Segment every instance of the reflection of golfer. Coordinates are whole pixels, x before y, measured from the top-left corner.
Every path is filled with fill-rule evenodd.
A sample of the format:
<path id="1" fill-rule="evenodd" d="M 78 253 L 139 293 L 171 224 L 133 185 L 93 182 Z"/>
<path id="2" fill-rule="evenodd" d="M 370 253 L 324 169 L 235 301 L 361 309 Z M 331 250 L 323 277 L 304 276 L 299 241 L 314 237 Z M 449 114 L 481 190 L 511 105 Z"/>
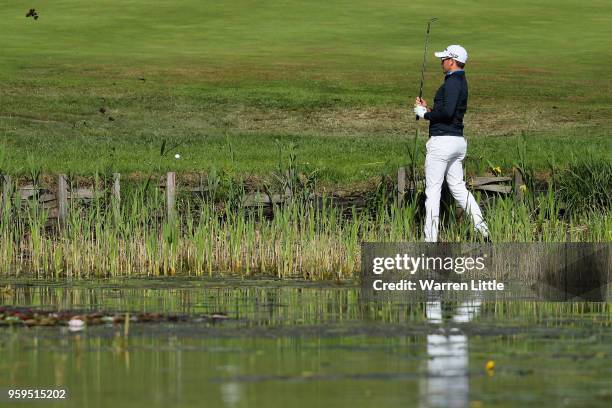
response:
<path id="1" fill-rule="evenodd" d="M 468 405 L 469 397 L 469 343 L 467 335 L 455 327 L 448 327 L 449 304 L 443 305 L 439 299 L 433 299 L 426 304 L 426 311 L 427 321 L 432 324 L 441 325 L 437 332 L 427 335 L 427 376 L 421 389 L 421 406 L 430 408 L 437 407 L 451 408 L 456 407 L 464 407 Z M 469 323 L 478 315 L 481 305 L 481 300 L 478 292 L 470 292 L 476 296 L 461 303 L 457 308 L 452 319 L 452 323 Z"/>
<path id="2" fill-rule="evenodd" d="M 459 45 L 451 45 L 441 52 L 436 52 L 435 56 L 441 59 L 441 63 L 445 78 L 444 82 L 435 94 L 433 110 L 427 108 L 427 102 L 423 99 L 417 97 L 414 111 L 419 117 L 430 121 L 429 130 L 430 138 L 426 145 L 425 175 L 426 179 L 426 218 L 424 231 L 426 242 L 436 242 L 438 238 L 438 226 L 441 189 L 445 177 L 450 190 L 454 198 L 465 211 L 471 215 L 476 230 L 488 237 L 488 228 L 482 217 L 481 211 L 472 194 L 467 190 L 463 178 L 462 162 L 466 155 L 467 143 L 463 136 L 463 118 L 467 109 L 468 91 L 468 85 L 463 68 L 467 60 L 467 51 Z"/>

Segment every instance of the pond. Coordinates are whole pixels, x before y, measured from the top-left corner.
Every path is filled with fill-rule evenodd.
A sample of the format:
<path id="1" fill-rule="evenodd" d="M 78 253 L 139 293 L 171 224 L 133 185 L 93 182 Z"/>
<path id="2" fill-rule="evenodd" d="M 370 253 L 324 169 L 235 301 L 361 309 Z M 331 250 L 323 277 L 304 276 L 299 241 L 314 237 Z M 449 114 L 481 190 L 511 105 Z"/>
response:
<path id="1" fill-rule="evenodd" d="M 107 322 L 72 331 L 65 325 L 46 326 L 11 324 L 0 325 L 0 405 L 41 406 L 41 401 L 16 402 L 7 398 L 8 389 L 66 389 L 66 400 L 44 402 L 42 406 L 99 407 L 166 407 L 170 406 L 251 407 L 358 407 L 603 406 L 612 406 L 612 305 L 608 302 L 547 302 L 528 299 L 496 299 L 473 292 L 450 297 L 433 295 L 425 301 L 399 300 L 366 296 L 358 286 L 347 284 L 318 284 L 301 282 L 174 279 L 145 279 L 86 281 L 11 280 L 0 293 L 0 304 L 8 310 L 19 308 L 79 314 L 98 312 L 105 316 L 129 316 L 130 324 Z M 138 316 L 155 313 L 174 318 L 146 323 L 138 320 Z"/>

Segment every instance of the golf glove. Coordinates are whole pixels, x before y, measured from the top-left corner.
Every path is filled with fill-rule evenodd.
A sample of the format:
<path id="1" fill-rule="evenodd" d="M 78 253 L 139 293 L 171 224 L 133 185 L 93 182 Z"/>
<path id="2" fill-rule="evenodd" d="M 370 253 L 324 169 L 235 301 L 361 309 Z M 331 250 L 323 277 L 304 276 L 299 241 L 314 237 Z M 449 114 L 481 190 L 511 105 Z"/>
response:
<path id="1" fill-rule="evenodd" d="M 425 112 L 426 114 L 428 109 L 423 106 L 418 105 L 414 107 L 414 113 L 421 118 L 424 119 Z"/>

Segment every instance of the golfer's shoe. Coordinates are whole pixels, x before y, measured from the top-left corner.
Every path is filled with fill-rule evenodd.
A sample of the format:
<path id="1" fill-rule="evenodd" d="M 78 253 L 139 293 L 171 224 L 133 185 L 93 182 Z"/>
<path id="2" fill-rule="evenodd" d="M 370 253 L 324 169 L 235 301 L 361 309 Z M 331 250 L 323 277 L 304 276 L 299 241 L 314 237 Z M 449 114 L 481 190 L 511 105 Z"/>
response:
<path id="1" fill-rule="evenodd" d="M 481 223 L 474 227 L 475 231 L 479 232 L 484 238 L 489 238 L 489 230 L 485 222 L 481 222 Z"/>

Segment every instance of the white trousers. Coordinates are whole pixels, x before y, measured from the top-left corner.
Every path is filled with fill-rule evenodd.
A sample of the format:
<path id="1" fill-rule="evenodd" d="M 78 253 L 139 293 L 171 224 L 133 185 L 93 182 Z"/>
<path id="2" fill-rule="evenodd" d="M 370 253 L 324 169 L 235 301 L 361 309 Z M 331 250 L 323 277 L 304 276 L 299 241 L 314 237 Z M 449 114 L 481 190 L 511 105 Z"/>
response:
<path id="1" fill-rule="evenodd" d="M 467 189 L 463 177 L 462 162 L 466 155 L 467 145 L 465 138 L 454 136 L 435 136 L 430 138 L 426 145 L 425 173 L 426 181 L 426 201 L 425 205 L 426 211 L 426 217 L 424 230 L 426 242 L 437 242 L 441 191 L 445 177 L 453 197 L 472 219 L 475 229 L 486 237 L 488 236 L 488 228 L 483 219 L 481 211 L 474 197 Z"/>

